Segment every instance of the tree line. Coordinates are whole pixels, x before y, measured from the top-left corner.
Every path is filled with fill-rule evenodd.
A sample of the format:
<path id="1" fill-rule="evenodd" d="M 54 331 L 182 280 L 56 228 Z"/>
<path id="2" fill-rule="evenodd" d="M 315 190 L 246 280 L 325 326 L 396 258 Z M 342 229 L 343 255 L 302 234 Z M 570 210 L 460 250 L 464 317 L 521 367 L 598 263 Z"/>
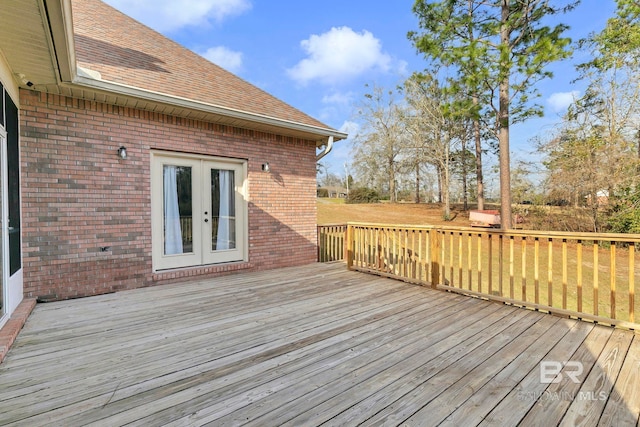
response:
<path id="1" fill-rule="evenodd" d="M 436 181 L 437 197 L 443 204 L 443 218 L 450 217 L 451 188 L 455 185 L 464 196 L 465 208 L 470 198 L 483 210 L 485 202 L 485 167 L 483 155 L 490 151 L 498 156 L 499 197 L 503 229 L 512 228 L 512 206 L 515 190 L 529 183 L 521 166 L 511 167 L 509 126 L 543 114 L 535 84 L 552 76 L 549 64 L 569 58 L 577 49 L 589 53 L 590 60 L 578 66 L 579 78 L 587 82 L 587 90 L 571 104 L 557 131 L 537 138 L 537 148 L 545 157 L 543 187 L 546 197 L 589 208 L 593 213 L 593 231 L 640 231 L 640 24 L 640 5 L 638 0 L 616 0 L 616 14 L 608 20 L 605 28 L 583 40 L 573 41 L 565 35 L 569 27 L 562 23 L 550 25 L 575 9 L 580 1 L 522 0 L 416 0 L 412 10 L 418 18 L 419 29 L 408 33 L 408 38 L 425 60 L 426 67 L 392 89 L 372 85 L 356 110 L 361 127 L 353 142 L 353 173 L 359 186 L 376 189 L 395 201 L 398 195 L 397 183 L 411 181 L 414 189 L 413 201 L 423 201 L 420 191 L 424 179 Z M 603 219 L 602 198 L 606 193 L 608 200 L 607 218 Z"/>

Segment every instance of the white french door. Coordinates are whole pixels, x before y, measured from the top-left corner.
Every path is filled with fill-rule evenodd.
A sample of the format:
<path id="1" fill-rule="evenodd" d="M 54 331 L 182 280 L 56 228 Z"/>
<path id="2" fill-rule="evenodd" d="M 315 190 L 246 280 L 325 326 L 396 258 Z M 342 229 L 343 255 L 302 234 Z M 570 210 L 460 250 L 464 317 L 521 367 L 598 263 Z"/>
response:
<path id="1" fill-rule="evenodd" d="M 246 180 L 246 162 L 205 157 L 153 152 L 151 170 L 152 197 L 153 269 L 158 270 L 247 260 L 247 206 L 245 194 Z"/>

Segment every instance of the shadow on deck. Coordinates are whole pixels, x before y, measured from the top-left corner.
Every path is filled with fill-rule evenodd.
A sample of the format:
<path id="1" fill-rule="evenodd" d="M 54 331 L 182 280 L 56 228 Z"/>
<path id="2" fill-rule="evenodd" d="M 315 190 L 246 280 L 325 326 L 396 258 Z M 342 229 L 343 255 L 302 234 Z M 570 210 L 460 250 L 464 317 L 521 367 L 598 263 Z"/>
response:
<path id="1" fill-rule="evenodd" d="M 0 425 L 121 425 L 129 423 L 144 425 L 320 425 L 399 425 L 545 425 L 570 424 L 637 425 L 640 411 L 640 334 L 475 299 L 346 270 L 344 264 L 333 263 L 230 276 L 181 284 L 160 286 L 76 300 L 37 305 L 0 368 Z M 554 368 L 564 365 L 559 377 Z"/>

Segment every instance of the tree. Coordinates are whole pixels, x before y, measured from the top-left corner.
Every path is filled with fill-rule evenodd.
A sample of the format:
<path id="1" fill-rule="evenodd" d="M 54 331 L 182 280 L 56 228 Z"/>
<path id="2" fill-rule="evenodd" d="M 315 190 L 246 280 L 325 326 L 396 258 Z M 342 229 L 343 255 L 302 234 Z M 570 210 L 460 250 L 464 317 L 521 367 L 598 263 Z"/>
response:
<path id="1" fill-rule="evenodd" d="M 354 137 L 354 158 L 353 165 L 368 188 L 382 181 L 386 181 L 391 202 L 395 202 L 395 193 L 396 178 L 400 165 L 400 157 L 406 141 L 404 127 L 401 121 L 400 107 L 396 104 L 393 91 L 386 91 L 378 86 L 374 86 L 371 92 L 365 95 L 365 100 L 359 109 L 358 114 L 362 121 L 361 132 Z"/>
<path id="2" fill-rule="evenodd" d="M 408 146 L 413 154 L 411 158 L 420 163 L 429 163 L 435 166 L 438 176 L 441 200 L 444 204 L 443 218 L 447 219 L 451 218 L 450 209 L 450 186 L 451 177 L 452 149 L 465 135 L 464 122 L 455 110 L 448 108 L 453 102 L 454 97 L 446 84 L 438 80 L 436 71 L 425 73 L 416 73 L 405 82 L 404 87 L 405 99 L 407 106 L 405 111 L 404 120 L 410 142 Z"/>
<path id="3" fill-rule="evenodd" d="M 473 122 L 473 137 L 475 145 L 475 165 L 477 188 L 477 201 L 479 209 L 484 209 L 484 186 L 482 156 L 482 133 L 481 126 L 482 108 L 480 100 L 483 95 L 483 87 L 490 78 L 482 64 L 483 58 L 487 57 L 486 46 L 479 42 L 480 35 L 479 28 L 475 25 L 483 11 L 471 0 L 428 3 L 424 1 L 415 1 L 413 10 L 420 20 L 420 27 L 424 29 L 424 33 L 409 32 L 408 36 L 419 51 L 435 62 L 445 66 L 456 66 L 459 71 L 459 79 L 451 81 L 451 89 L 457 93 L 465 94 L 471 101 L 457 102 L 456 109 L 463 111 Z"/>
<path id="4" fill-rule="evenodd" d="M 593 232 L 602 232 L 602 208 L 601 195 L 607 195 L 608 200 L 613 200 L 616 194 L 626 193 L 636 180 L 637 161 L 631 146 L 623 140 L 611 138 L 606 127 L 596 123 L 590 114 L 576 114 L 574 105 L 565 118 L 561 130 L 557 136 L 541 146 L 541 150 L 548 155 L 544 163 L 548 171 L 547 186 L 552 200 L 566 200 L 576 206 L 586 206 L 590 215 Z"/>
<path id="5" fill-rule="evenodd" d="M 459 176 L 462 184 L 463 202 L 463 209 L 468 211 L 468 197 L 470 192 L 469 185 L 470 179 L 471 181 L 470 173 L 476 163 L 474 153 L 467 149 L 465 145 L 465 139 L 463 139 L 461 149 L 453 152 L 451 156 L 452 170 L 455 175 Z"/>
<path id="6" fill-rule="evenodd" d="M 415 46 L 429 58 L 455 68 L 460 87 L 466 87 L 483 102 L 487 102 L 494 118 L 493 126 L 499 149 L 501 210 L 502 226 L 505 230 L 512 228 L 509 138 L 509 129 L 511 124 L 542 113 L 541 107 L 530 102 L 537 96 L 533 84 L 552 75 L 546 68 L 549 63 L 565 58 L 570 54 L 570 39 L 561 36 L 568 26 L 560 24 L 552 28 L 544 24 L 547 17 L 573 9 L 578 2 L 572 2 L 561 8 L 550 5 L 550 0 L 445 0 L 438 2 L 416 0 L 413 9 L 424 32 L 408 34 Z"/>
<path id="7" fill-rule="evenodd" d="M 640 207 L 636 204 L 640 197 L 640 183 L 637 175 L 640 170 L 640 3 L 632 0 L 617 0 L 617 14 L 608 20 L 606 26 L 600 33 L 592 34 L 579 44 L 591 52 L 591 60 L 578 66 L 582 79 L 589 83 L 583 96 L 572 105 L 564 121 L 563 145 L 550 153 L 549 169 L 553 178 L 554 171 L 583 158 L 579 178 L 587 182 L 582 185 L 582 193 L 587 193 L 587 205 L 591 208 L 595 231 L 600 228 L 599 215 L 598 192 L 606 192 L 611 208 L 607 213 L 606 223 L 611 224 L 614 231 L 635 230 L 638 221 L 628 219 L 639 217 L 636 212 Z"/>

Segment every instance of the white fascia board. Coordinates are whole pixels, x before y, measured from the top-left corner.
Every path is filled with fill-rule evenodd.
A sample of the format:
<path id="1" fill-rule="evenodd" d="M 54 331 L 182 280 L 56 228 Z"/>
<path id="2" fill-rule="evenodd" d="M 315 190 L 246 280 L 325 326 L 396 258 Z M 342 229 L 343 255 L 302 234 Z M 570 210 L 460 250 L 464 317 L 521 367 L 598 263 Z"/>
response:
<path id="1" fill-rule="evenodd" d="M 47 18 L 53 44 L 53 51 L 55 55 L 56 64 L 61 82 L 71 82 L 77 73 L 73 24 L 71 0 L 44 0 L 46 7 Z M 43 10 L 43 16 L 45 15 Z"/>
<path id="2" fill-rule="evenodd" d="M 258 114 L 188 99 L 164 94 L 127 85 L 76 75 L 73 81 L 73 86 L 95 90 L 112 94 L 131 97 L 197 111 L 243 120 L 314 134 L 327 138 L 331 136 L 336 140 L 346 139 L 348 134 L 331 129 L 302 124 L 297 122 L 274 118 L 269 116 Z"/>

